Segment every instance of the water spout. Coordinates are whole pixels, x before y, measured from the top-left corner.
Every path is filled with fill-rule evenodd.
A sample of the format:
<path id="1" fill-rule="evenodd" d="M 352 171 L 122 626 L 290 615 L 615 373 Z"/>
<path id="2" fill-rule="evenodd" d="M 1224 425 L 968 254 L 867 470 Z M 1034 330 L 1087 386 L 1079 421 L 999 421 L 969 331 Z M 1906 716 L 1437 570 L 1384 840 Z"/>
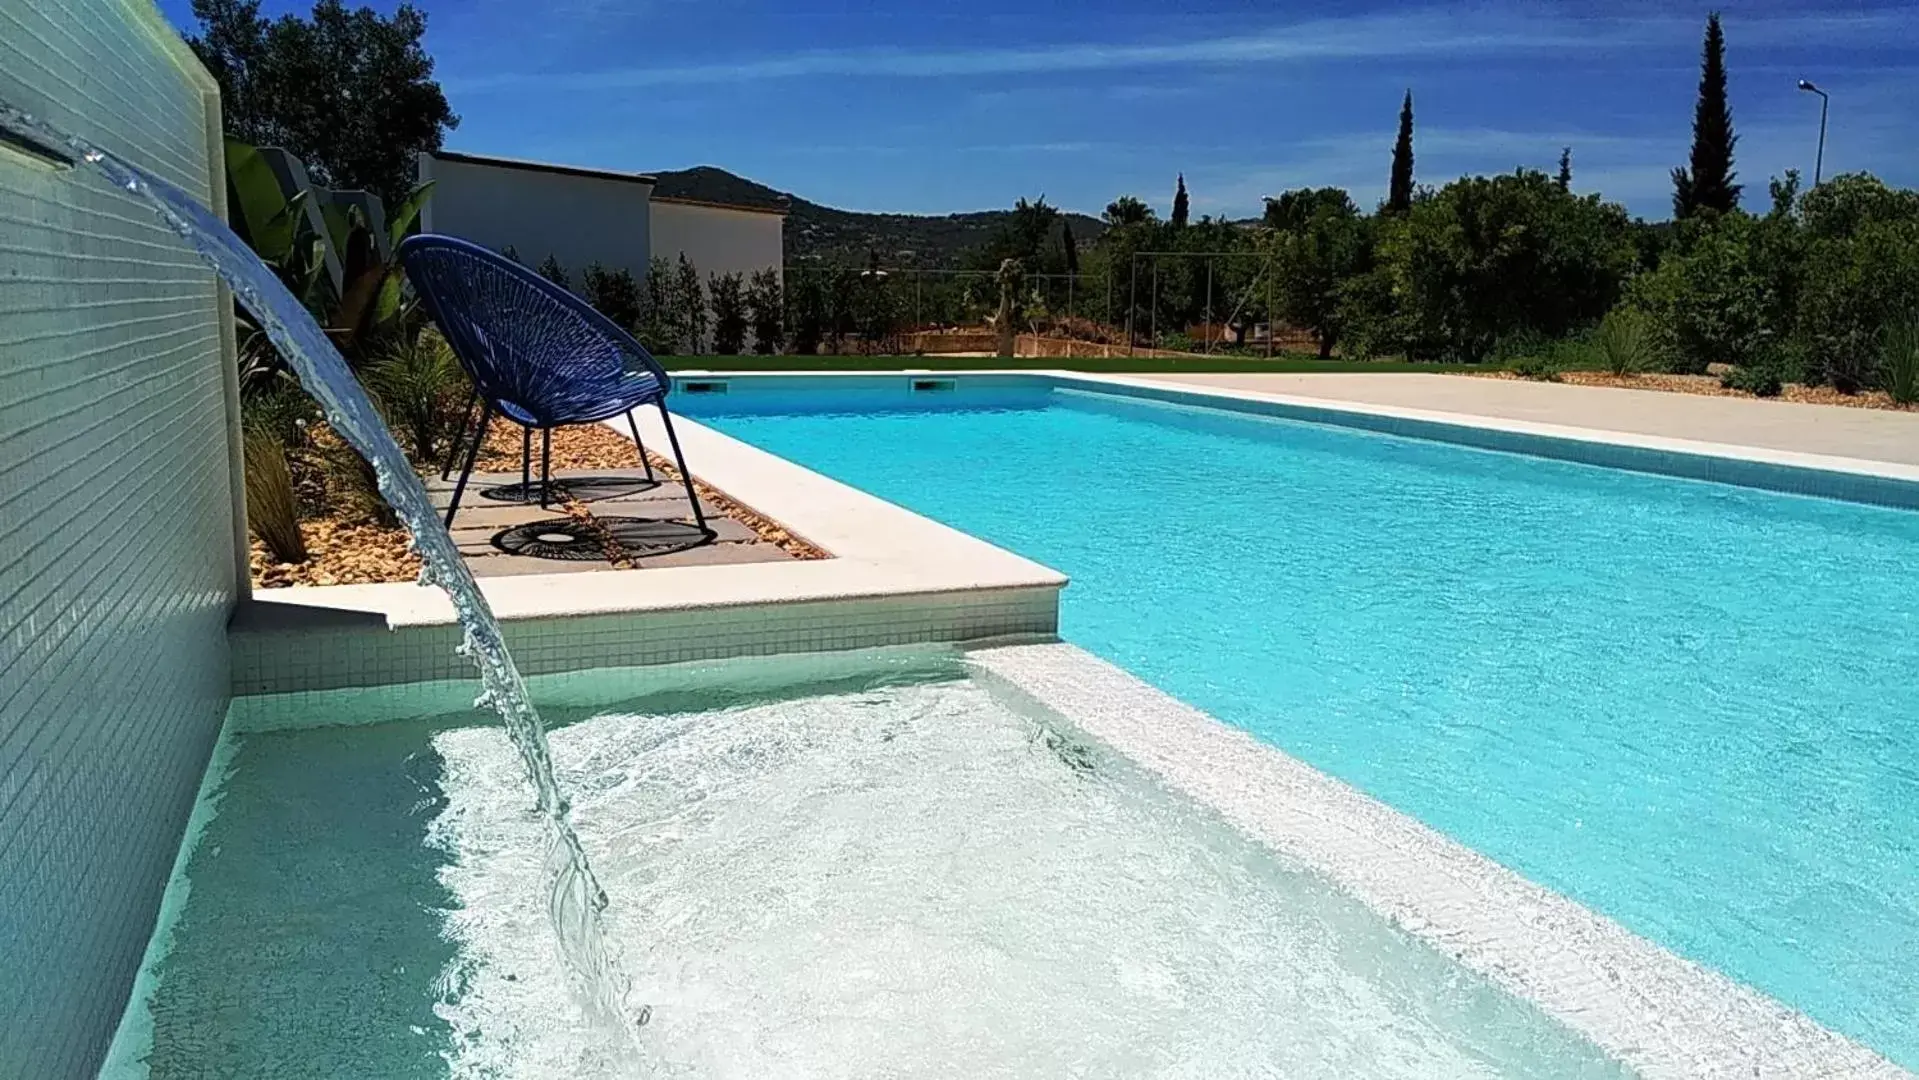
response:
<path id="1" fill-rule="evenodd" d="M 597 1018 L 614 1023 L 632 1040 L 651 1010 L 626 1006 L 628 986 L 603 933 L 602 914 L 608 902 L 569 821 L 568 802 L 555 781 L 544 728 L 504 642 L 501 629 L 407 459 L 342 358 L 312 317 L 246 244 L 185 192 L 141 169 L 0 101 L 0 129 L 41 145 L 71 148 L 76 158 L 146 203 L 227 283 L 323 409 L 333 429 L 373 465 L 383 495 L 412 535 L 412 545 L 422 559 L 421 583 L 440 586 L 450 597 L 465 634 L 460 651 L 478 665 L 484 689 L 475 705 L 497 710 L 522 760 L 546 827 L 551 888 L 549 914 L 572 979 Z"/>

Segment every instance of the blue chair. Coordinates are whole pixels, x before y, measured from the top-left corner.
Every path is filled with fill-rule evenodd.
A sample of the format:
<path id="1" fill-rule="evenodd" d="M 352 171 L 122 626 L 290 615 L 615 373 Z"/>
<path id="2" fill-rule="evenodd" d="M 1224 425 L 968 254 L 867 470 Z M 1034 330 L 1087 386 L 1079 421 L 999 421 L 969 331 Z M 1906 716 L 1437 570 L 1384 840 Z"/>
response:
<path id="1" fill-rule="evenodd" d="M 446 514 L 445 523 L 450 529 L 491 419 L 497 414 L 523 426 L 523 494 L 530 489 L 530 435 L 537 430 L 542 436 L 541 505 L 547 505 L 552 428 L 568 425 L 595 423 L 625 414 L 650 481 L 653 473 L 631 411 L 647 404 L 658 406 L 698 529 L 710 536 L 665 404 L 671 381 L 654 357 L 625 331 L 570 292 L 532 271 L 483 247 L 445 235 L 419 234 L 404 241 L 397 252 L 406 274 L 474 385 L 480 419 L 469 446 L 457 439 L 453 451 L 465 447 L 464 464 Z"/>

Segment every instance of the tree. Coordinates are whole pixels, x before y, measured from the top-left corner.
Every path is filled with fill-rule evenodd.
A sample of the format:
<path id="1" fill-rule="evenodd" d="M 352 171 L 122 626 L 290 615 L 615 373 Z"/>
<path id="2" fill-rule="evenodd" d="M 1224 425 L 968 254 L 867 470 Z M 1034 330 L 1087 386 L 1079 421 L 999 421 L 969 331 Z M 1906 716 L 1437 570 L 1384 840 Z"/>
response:
<path id="1" fill-rule="evenodd" d="M 1109 226 L 1119 227 L 1148 224 L 1156 220 L 1156 212 L 1142 200 L 1132 195 L 1123 195 L 1107 205 L 1102 217 Z"/>
<path id="2" fill-rule="evenodd" d="M 1189 199 L 1182 173 L 1178 175 L 1170 219 L 1170 224 L 1176 229 L 1184 228 L 1189 222 Z"/>
<path id="3" fill-rule="evenodd" d="M 662 256 L 652 256 L 649 261 L 644 287 L 644 296 L 638 335 L 643 345 L 656 354 L 671 354 L 679 351 L 683 334 L 679 325 L 679 314 L 674 302 L 672 265 Z"/>
<path id="4" fill-rule="evenodd" d="M 801 355 L 814 355 L 818 352 L 824 337 L 827 318 L 827 301 L 822 272 L 816 270 L 802 273 L 797 282 L 785 292 L 790 308 L 789 318 L 795 352 Z"/>
<path id="5" fill-rule="evenodd" d="M 349 11 L 339 0 L 316 0 L 309 20 L 290 13 L 269 21 L 260 15 L 260 0 L 192 0 L 192 10 L 202 29 L 188 43 L 219 84 L 225 133 L 255 146 L 278 146 L 299 156 L 315 181 L 334 188 L 365 189 L 395 207 L 412 188 L 417 152 L 440 149 L 444 134 L 459 123 L 433 75 L 434 62 L 422 45 L 427 16 L 409 3 L 402 3 L 387 17 L 366 6 Z"/>
<path id="6" fill-rule="evenodd" d="M 1330 188 L 1293 190 L 1267 202 L 1266 221 L 1275 228 L 1275 290 L 1280 315 L 1292 325 L 1315 333 L 1321 358 L 1330 357 L 1343 329 L 1341 299 L 1344 282 L 1362 270 L 1367 255 L 1364 225 L 1357 207 L 1343 189 Z"/>
<path id="7" fill-rule="evenodd" d="M 1703 212 L 1725 214 L 1738 208 L 1742 186 L 1734 182 L 1734 150 L 1736 142 L 1727 96 L 1723 33 L 1718 12 L 1709 14 L 1702 51 L 1702 68 L 1693 126 L 1693 140 L 1689 168 L 1674 168 L 1674 218 L 1685 219 Z"/>
<path id="8" fill-rule="evenodd" d="M 754 352 L 763 355 L 771 355 L 779 352 L 785 340 L 784 305 L 780 275 L 774 268 L 768 267 L 754 272 L 748 282 L 745 301 L 754 334 Z"/>
<path id="9" fill-rule="evenodd" d="M 1033 202 L 1021 197 L 991 238 L 976 252 L 973 260 L 976 269 L 996 268 L 1007 258 L 1018 259 L 1029 271 L 1046 272 L 1051 250 L 1051 237 L 1059 217 L 1059 209 L 1047 204 L 1043 195 Z M 876 256 L 868 269 L 877 269 Z"/>
<path id="10" fill-rule="evenodd" d="M 1571 154 L 1570 147 L 1563 147 L 1559 162 L 1556 184 L 1562 192 L 1569 191 L 1572 177 Z"/>
<path id="11" fill-rule="evenodd" d="M 595 261 L 587 267 L 583 275 L 583 286 L 585 298 L 596 310 L 621 327 L 631 329 L 639 323 L 641 316 L 641 290 L 631 273 L 623 268 L 612 272 Z"/>
<path id="12" fill-rule="evenodd" d="M 1077 243 L 1070 225 L 1070 220 L 1062 220 L 1061 242 L 1065 271 L 1070 275 L 1078 275 L 1080 271 Z"/>
<path id="13" fill-rule="evenodd" d="M 722 355 L 738 355 L 743 349 L 748 322 L 742 273 L 735 272 L 709 276 L 708 291 L 711 301 L 713 324 L 713 351 Z"/>
<path id="14" fill-rule="evenodd" d="M 1777 309 L 1757 257 L 1758 230 L 1756 221 L 1745 214 L 1731 214 L 1705 222 L 1687 237 L 1682 245 L 1667 253 L 1655 271 L 1638 275 L 1631 284 L 1630 303 L 1651 315 L 1659 351 L 1672 371 L 1702 375 L 1713 362 L 1749 366 L 1767 360 L 1780 335 L 1773 314 Z"/>
<path id="15" fill-rule="evenodd" d="M 1497 177 L 1465 177 L 1414 203 L 1407 215 L 1383 227 L 1375 252 L 1412 334 L 1411 346 L 1474 362 L 1485 357 L 1501 339 L 1520 334 L 1555 339 L 1595 322 L 1614 305 L 1637 260 L 1624 208 L 1592 196 L 1578 197 L 1561 191 L 1543 172 L 1523 169 Z"/>
<path id="16" fill-rule="evenodd" d="M 701 279 L 696 267 L 680 252 L 670 294 L 678 325 L 682 332 L 681 339 L 689 355 L 699 355 L 704 351 L 709 314 Z"/>
<path id="17" fill-rule="evenodd" d="M 1409 88 L 1405 94 L 1399 118 L 1398 133 L 1394 149 L 1386 210 L 1393 215 L 1403 215 L 1410 210 L 1414 192 L 1414 155 L 1412 139 L 1413 125 L 1413 104 L 1411 92 Z"/>
<path id="18" fill-rule="evenodd" d="M 554 255 L 549 254 L 539 266 L 537 272 L 546 279 L 563 288 L 571 289 L 570 276 Z"/>

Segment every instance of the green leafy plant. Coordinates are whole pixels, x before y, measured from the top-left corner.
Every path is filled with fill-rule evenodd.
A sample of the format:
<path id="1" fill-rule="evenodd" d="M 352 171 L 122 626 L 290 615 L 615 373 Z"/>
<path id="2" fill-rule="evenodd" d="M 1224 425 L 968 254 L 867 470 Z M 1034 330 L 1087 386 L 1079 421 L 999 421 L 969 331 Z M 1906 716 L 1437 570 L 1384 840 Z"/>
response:
<path id="1" fill-rule="evenodd" d="M 321 416 L 318 407 L 291 377 L 287 377 L 244 391 L 241 401 L 244 427 L 249 433 L 258 432 L 272 435 L 283 447 L 300 447 L 306 444 L 311 424 Z"/>
<path id="2" fill-rule="evenodd" d="M 704 288 L 698 270 L 682 252 L 679 256 L 672 283 L 671 294 L 683 343 L 689 355 L 697 355 L 705 351 L 709 315 Z"/>
<path id="3" fill-rule="evenodd" d="M 396 512 L 386 501 L 379 488 L 378 475 L 374 467 L 351 446 L 336 434 L 319 447 L 318 457 L 329 504 L 350 520 L 365 522 L 388 528 L 397 528 L 399 523 Z M 376 394 L 369 392 L 368 396 L 384 424 L 393 428 L 385 403 Z"/>
<path id="4" fill-rule="evenodd" d="M 1561 382 L 1561 369 L 1550 356 L 1535 355 L 1520 358 L 1510 362 L 1506 369 L 1525 379 L 1536 381 L 1553 382 Z"/>
<path id="5" fill-rule="evenodd" d="M 1880 331 L 1881 356 L 1880 363 L 1881 385 L 1897 404 L 1910 405 L 1919 402 L 1919 310 L 1892 319 Z"/>
<path id="6" fill-rule="evenodd" d="M 1745 367 L 1760 362 L 1778 339 L 1779 307 L 1759 255 L 1759 229 L 1753 218 L 1735 212 L 1689 224 L 1680 247 L 1665 254 L 1657 270 L 1637 276 L 1630 287 L 1632 304 L 1650 315 L 1660 356 L 1673 373 L 1704 374 L 1713 362 Z"/>
<path id="7" fill-rule="evenodd" d="M 777 354 L 785 343 L 784 309 L 785 305 L 780 274 L 771 267 L 754 272 L 749 280 L 745 300 L 754 334 L 754 352 L 763 355 Z"/>
<path id="8" fill-rule="evenodd" d="M 1636 374 L 1649 366 L 1652 355 L 1652 334 L 1648 319 L 1641 311 L 1627 307 L 1619 307 L 1608 313 L 1593 334 L 1592 348 L 1608 372 L 1616 376 Z"/>
<path id="9" fill-rule="evenodd" d="M 1736 368 L 1721 376 L 1722 387 L 1752 394 L 1761 398 L 1777 397 L 1782 393 L 1784 381 L 1782 369 L 1776 362 L 1762 361 Z"/>
<path id="10" fill-rule="evenodd" d="M 276 433 L 268 428 L 256 426 L 246 429 L 243 442 L 245 464 L 244 487 L 249 529 L 264 543 L 273 559 L 281 563 L 302 563 L 309 556 L 298 523 L 298 505 L 284 444 Z"/>
<path id="11" fill-rule="evenodd" d="M 362 380 L 385 406 L 385 413 L 419 462 L 432 462 L 456 434 L 469 384 L 444 338 L 436 330 L 426 329 L 407 340 L 390 345 L 366 369 Z"/>
<path id="12" fill-rule="evenodd" d="M 737 355 L 743 350 L 748 321 L 743 275 L 736 272 L 709 277 L 708 287 L 713 313 L 713 352 L 724 355 Z"/>
<path id="13" fill-rule="evenodd" d="M 584 299 L 600 313 L 623 328 L 633 328 L 641 322 L 641 289 L 631 272 L 625 269 L 610 270 L 595 261 L 584 270 L 582 281 Z"/>
<path id="14" fill-rule="evenodd" d="M 1844 394 L 1881 384 L 1881 330 L 1919 296 L 1919 219 L 1909 221 L 1864 223 L 1848 236 L 1815 239 L 1808 245 L 1804 278 L 1799 297 L 1798 330 L 1814 374 Z"/>

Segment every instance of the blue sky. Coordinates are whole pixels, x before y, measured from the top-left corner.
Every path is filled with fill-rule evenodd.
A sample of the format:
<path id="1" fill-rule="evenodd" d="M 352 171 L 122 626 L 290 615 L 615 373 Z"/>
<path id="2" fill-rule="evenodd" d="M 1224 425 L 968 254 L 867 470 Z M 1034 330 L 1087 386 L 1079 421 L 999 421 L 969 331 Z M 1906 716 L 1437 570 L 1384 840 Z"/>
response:
<path id="1" fill-rule="evenodd" d="M 1401 92 L 1415 92 L 1418 176 L 1423 184 L 1525 164 L 1551 170 L 1563 144 L 1573 147 L 1576 190 L 1601 192 L 1652 218 L 1669 213 L 1669 170 L 1686 156 L 1705 8 L 1614 2 L 1451 5 L 1187 1 L 1180 9 L 1139 0 L 988 0 L 876 10 L 842 0 L 422 0 L 439 77 L 462 121 L 449 148 L 617 169 L 647 170 L 713 164 L 822 203 L 853 209 L 932 213 L 1006 206 L 1022 195 L 1095 214 L 1116 194 L 1136 193 L 1166 211 L 1177 172 L 1185 172 L 1196 213 L 1257 214 L 1261 197 L 1294 186 L 1343 185 L 1365 206 L 1383 195 Z M 1826 173 L 1866 169 L 1905 186 L 1919 186 L 1919 4 L 1772 2 L 1723 5 L 1740 171 L 1751 209 L 1764 207 L 1766 178 L 1796 165 L 1811 178 L 1819 100 L 1794 88 L 1806 76 L 1833 94 Z M 191 27 L 187 0 L 160 0 L 179 26 Z M 271 13 L 306 6 L 266 0 Z"/>

